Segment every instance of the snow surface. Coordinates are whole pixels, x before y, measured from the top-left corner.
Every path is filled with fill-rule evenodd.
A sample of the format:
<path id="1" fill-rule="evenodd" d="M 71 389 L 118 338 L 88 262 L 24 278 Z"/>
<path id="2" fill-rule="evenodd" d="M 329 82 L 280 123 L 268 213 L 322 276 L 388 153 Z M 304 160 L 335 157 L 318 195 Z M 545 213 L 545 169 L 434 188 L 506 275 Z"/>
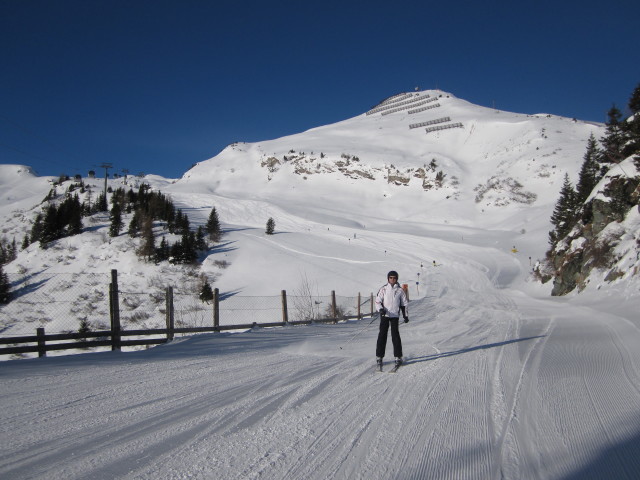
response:
<path id="1" fill-rule="evenodd" d="M 387 270 L 396 269 L 410 290 L 409 323 L 400 326 L 407 363 L 395 375 L 373 372 L 377 324 L 368 319 L 343 323 L 188 336 L 145 351 L 96 353 L 0 362 L 0 478 L 259 479 L 528 479 L 639 478 L 640 472 L 640 295 L 636 278 L 610 283 L 596 276 L 582 293 L 552 299 L 549 286 L 531 281 L 531 262 L 544 255 L 550 215 L 566 170 L 576 176 L 589 132 L 600 127 L 564 119 L 494 112 L 451 97 L 452 121 L 463 121 L 465 128 L 439 132 L 439 141 L 426 145 L 424 131 L 411 141 L 402 114 L 360 117 L 268 143 L 235 145 L 174 181 L 155 177 L 146 179 L 187 210 L 193 225 L 202 224 L 214 205 L 227 232 L 220 247 L 205 260 L 201 271 L 218 274 L 216 286 L 243 295 L 277 295 L 281 289 L 294 290 L 305 275 L 318 290 L 368 294 L 382 284 Z M 107 227 L 97 225 L 92 231 L 63 241 L 76 259 L 63 267 L 50 260 L 61 253 L 31 247 L 9 266 L 34 271 L 46 263 L 52 271 L 81 270 L 92 250 L 92 267 L 106 274 L 115 262 L 150 277 L 155 270 L 128 253 L 124 236 L 107 245 L 89 243 Z M 335 162 L 342 152 L 358 156 L 377 180 L 349 178 L 338 172 L 302 176 L 281 170 L 269 173 L 259 163 L 271 154 L 286 155 L 290 150 L 322 152 Z M 26 167 L 4 165 L 0 167 L 6 234 L 15 234 L 50 187 L 43 179 L 15 173 Z M 457 199 L 447 198 L 456 188 L 425 191 L 418 185 L 389 185 L 376 169 L 388 164 L 410 169 L 430 162 L 432 153 L 460 177 Z M 534 204 L 475 203 L 473 188 L 502 170 L 538 196 Z M 557 138 L 542 155 L 558 157 L 541 175 L 530 173 L 541 129 Z M 10 195 L 4 194 L 7 185 L 24 181 L 46 185 Z M 393 131 L 394 144 L 370 132 L 370 123 Z M 276 219 L 276 236 L 266 236 L 263 228 L 269 215 Z M 453 148 L 466 140 L 480 161 Z M 415 163 L 406 152 L 422 148 L 423 156 Z M 230 262 L 226 269 L 216 270 L 215 259 Z M 355 143 L 353 137 L 366 135 L 370 143 Z M 637 226 L 636 214 L 626 221 Z"/>

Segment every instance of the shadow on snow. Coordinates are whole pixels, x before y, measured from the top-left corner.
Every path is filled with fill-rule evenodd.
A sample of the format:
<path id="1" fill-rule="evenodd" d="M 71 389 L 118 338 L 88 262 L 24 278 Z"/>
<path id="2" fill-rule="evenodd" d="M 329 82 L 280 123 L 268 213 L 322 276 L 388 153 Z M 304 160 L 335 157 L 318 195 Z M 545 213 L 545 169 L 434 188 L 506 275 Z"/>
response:
<path id="1" fill-rule="evenodd" d="M 448 352 L 444 352 L 418 357 L 414 357 L 408 360 L 407 364 L 424 362 L 452 356 L 459 355 L 479 350 L 494 348 L 515 343 L 532 340 L 545 337 L 547 335 L 541 335 L 537 336 L 534 336 L 515 339 L 489 344 L 466 348 Z"/>

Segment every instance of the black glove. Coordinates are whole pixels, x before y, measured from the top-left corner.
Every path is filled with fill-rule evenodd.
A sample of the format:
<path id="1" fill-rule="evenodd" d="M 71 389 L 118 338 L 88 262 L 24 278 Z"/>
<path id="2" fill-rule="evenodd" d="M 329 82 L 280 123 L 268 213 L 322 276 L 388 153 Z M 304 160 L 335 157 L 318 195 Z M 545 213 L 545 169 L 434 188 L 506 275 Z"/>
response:
<path id="1" fill-rule="evenodd" d="M 381 307 L 381 309 L 379 311 L 381 317 L 384 317 L 386 314 L 387 310 L 383 307 Z"/>
<path id="2" fill-rule="evenodd" d="M 409 321 L 408 315 L 407 317 L 406 315 L 402 318 L 404 318 L 404 323 L 408 323 Z"/>

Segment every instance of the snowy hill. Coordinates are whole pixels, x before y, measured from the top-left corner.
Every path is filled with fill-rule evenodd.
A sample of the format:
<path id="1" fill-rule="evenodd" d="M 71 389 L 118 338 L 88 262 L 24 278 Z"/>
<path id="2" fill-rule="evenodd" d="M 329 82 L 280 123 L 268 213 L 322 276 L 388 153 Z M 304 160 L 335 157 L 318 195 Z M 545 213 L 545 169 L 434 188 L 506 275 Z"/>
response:
<path id="1" fill-rule="evenodd" d="M 195 269 L 141 262 L 134 253 L 140 242 L 125 235 L 110 239 L 106 213 L 85 220 L 85 232 L 59 241 L 48 251 L 32 244 L 4 269 L 9 275 L 24 277 L 38 272 L 57 273 L 91 272 L 103 276 L 115 267 L 121 274 L 122 289 L 138 292 L 178 285 L 186 295 L 196 291 L 198 274 L 204 274 L 222 291 L 242 295 L 278 295 L 280 290 L 295 291 L 306 277 L 321 295 L 334 290 L 341 295 L 369 294 L 380 282 L 380 273 L 393 268 L 404 270 L 403 281 L 417 286 L 414 296 L 422 294 L 417 283 L 425 276 L 424 265 L 444 262 L 447 242 L 495 248 L 514 257 L 522 270 L 519 279 L 544 252 L 550 217 L 565 171 L 576 176 L 589 134 L 601 135 L 602 126 L 549 115 L 524 115 L 479 107 L 440 90 L 395 95 L 357 117 L 282 138 L 253 144 L 232 144 L 215 157 L 196 165 L 177 181 L 151 175 L 144 178 L 108 179 L 110 188 L 134 188 L 143 181 L 171 196 L 178 207 L 188 214 L 194 228 L 205 223 L 213 206 L 228 232 L 220 245 Z M 26 167 L 3 165 L 2 177 L 9 192 L 3 196 L 4 240 L 20 243 L 56 179 L 30 176 Z M 153 302 L 138 300 L 139 306 L 131 314 L 133 319 L 151 315 L 141 326 L 152 327 L 164 321 Z M 50 280 L 39 289 L 32 303 L 50 303 L 57 296 Z M 74 312 L 75 324 L 55 327 L 62 312 L 46 318 L 49 328 L 75 330 L 86 314 Z M 32 332 L 33 320 L 22 331 L 19 320 L 10 316 L 2 321 L 14 334 Z M 103 189 L 103 179 L 85 179 L 90 202 Z M 277 236 L 264 236 L 264 227 L 269 216 L 275 219 Z M 94 302 L 74 309 L 106 313 L 106 305 Z M 58 195 L 63 195 L 70 182 L 55 187 Z M 68 282 L 86 284 L 78 276 Z"/>
<path id="2" fill-rule="evenodd" d="M 504 224 L 519 228 L 526 220 L 516 218 L 522 204 L 532 203 L 544 210 L 553 202 L 565 171 L 577 171 L 590 133 L 600 134 L 603 126 L 545 115 L 528 116 L 479 107 L 441 91 L 413 92 L 411 105 L 400 96 L 401 111 L 372 109 L 370 115 L 364 114 L 348 120 L 267 142 L 231 145 L 217 156 L 194 167 L 175 185 L 174 192 L 184 189 L 234 198 L 247 198 L 266 201 L 284 208 L 292 203 L 307 210 L 312 220 L 316 214 L 323 223 L 329 218 L 339 223 L 347 220 L 366 225 L 363 217 L 371 216 L 375 219 L 410 219 L 414 221 L 441 224 L 446 222 L 459 225 L 491 227 Z M 434 108 L 412 113 L 426 99 L 437 100 L 426 105 Z M 439 187 L 435 177 L 442 170 L 444 177 Z M 427 129 L 450 126 L 455 127 L 426 133 Z M 508 205 L 512 208 L 501 209 L 494 215 L 495 207 Z M 300 196 L 299 188 L 314 194 Z"/>
<path id="3" fill-rule="evenodd" d="M 122 316 L 144 327 L 162 323 L 157 293 L 170 284 L 184 297 L 194 298 L 193 285 L 203 272 L 227 297 L 247 302 L 297 290 L 306 278 L 318 293 L 368 294 L 383 284 L 387 270 L 396 269 L 410 290 L 409 323 L 400 327 L 407 362 L 395 376 L 372 372 L 377 324 L 367 319 L 338 324 L 254 330 L 245 333 L 194 335 L 143 352 L 111 352 L 0 362 L 0 476 L 10 478 L 244 479 L 249 478 L 367 479 L 478 478 L 532 479 L 639 478 L 640 428 L 637 405 L 640 392 L 640 294 L 635 276 L 623 285 L 598 278 L 582 295 L 550 298 L 550 286 L 531 281 L 531 262 L 545 254 L 550 215 L 565 173 L 576 176 L 590 131 L 600 137 L 602 126 L 545 115 L 528 116 L 477 107 L 443 92 L 429 91 L 399 95 L 352 119 L 272 141 L 233 145 L 174 180 L 154 176 L 108 180 L 112 188 L 146 183 L 170 195 L 196 226 L 204 224 L 215 205 L 226 233 L 197 267 L 142 262 L 134 253 L 140 242 L 124 234 L 110 238 L 106 213 L 86 217 L 83 233 L 57 241 L 47 250 L 30 244 L 4 270 L 30 287 L 22 291 L 20 311 L 2 306 L 3 335 L 32 332 L 36 327 L 76 329 L 82 317 L 98 324 L 109 316 L 104 288 L 110 269 L 117 267 L 126 308 Z M 26 167 L 1 165 L 3 237 L 20 241 L 56 179 L 34 177 Z M 85 179 L 86 195 L 94 199 L 105 179 Z M 269 216 L 276 220 L 276 234 L 268 237 L 264 231 Z M 70 180 L 54 187 L 60 197 L 73 184 Z M 427 127 L 463 124 L 426 132 Z M 412 129 L 410 125 L 448 119 Z"/>

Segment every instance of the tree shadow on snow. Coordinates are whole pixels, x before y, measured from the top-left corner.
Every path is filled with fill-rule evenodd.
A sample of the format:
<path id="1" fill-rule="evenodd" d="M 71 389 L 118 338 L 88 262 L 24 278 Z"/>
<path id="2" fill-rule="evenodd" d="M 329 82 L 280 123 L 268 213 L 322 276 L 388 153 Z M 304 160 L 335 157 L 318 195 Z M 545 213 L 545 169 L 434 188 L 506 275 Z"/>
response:
<path id="1" fill-rule="evenodd" d="M 414 357 L 408 360 L 406 364 L 425 362 L 447 357 L 463 354 L 479 350 L 494 348 L 515 343 L 532 340 L 545 337 L 547 335 L 541 335 L 537 336 L 534 336 L 515 339 L 489 344 L 466 348 L 448 352 L 444 352 L 418 357 Z"/>
<path id="2" fill-rule="evenodd" d="M 207 255 L 209 255 L 230 252 L 235 250 L 238 248 L 232 246 L 232 245 L 237 242 L 233 241 L 229 241 L 227 242 L 218 244 L 208 250 Z"/>

